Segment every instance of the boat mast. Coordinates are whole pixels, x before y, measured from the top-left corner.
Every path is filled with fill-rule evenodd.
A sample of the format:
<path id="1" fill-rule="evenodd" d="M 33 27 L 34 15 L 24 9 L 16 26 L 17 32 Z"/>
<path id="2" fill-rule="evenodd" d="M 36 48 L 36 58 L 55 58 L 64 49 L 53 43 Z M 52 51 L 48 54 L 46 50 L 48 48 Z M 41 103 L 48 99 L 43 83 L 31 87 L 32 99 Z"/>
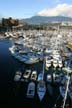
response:
<path id="1" fill-rule="evenodd" d="M 43 79 L 44 81 L 44 76 L 45 64 L 45 60 L 44 55 L 45 49 L 43 47 Z"/>
<path id="2" fill-rule="evenodd" d="M 46 47 L 45 49 L 45 37 L 44 39 L 43 42 L 44 40 L 43 49 L 43 79 L 44 81 L 44 77 L 45 65 L 45 57 L 44 56 Z"/>
<path id="3" fill-rule="evenodd" d="M 67 75 L 67 84 L 65 94 L 64 99 L 63 108 L 65 107 L 65 103 L 66 103 L 67 96 L 69 85 L 70 78 L 68 74 Z"/>

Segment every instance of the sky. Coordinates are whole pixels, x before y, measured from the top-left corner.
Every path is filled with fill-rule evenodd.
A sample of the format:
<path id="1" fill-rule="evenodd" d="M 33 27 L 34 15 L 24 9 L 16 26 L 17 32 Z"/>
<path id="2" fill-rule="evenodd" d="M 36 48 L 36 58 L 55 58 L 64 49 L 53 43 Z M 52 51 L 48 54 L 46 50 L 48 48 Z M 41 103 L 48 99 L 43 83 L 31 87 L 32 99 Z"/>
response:
<path id="1" fill-rule="evenodd" d="M 50 12 L 51 12 L 60 5 L 66 4 L 67 6 L 67 7 L 64 7 L 65 9 L 63 10 L 68 9 L 66 8 L 69 6 L 68 11 L 71 10 L 72 6 L 71 8 L 72 4 L 72 0 L 0 0 L 0 16 L 2 17 L 6 17 L 21 18 L 28 18 L 38 14 L 39 15 L 41 15 L 40 11 L 41 12 L 43 12 L 42 11 L 46 9 L 47 12 L 47 10 L 50 11 L 45 14 L 48 14 Z M 59 9 L 60 14 L 62 11 L 62 10 L 60 11 Z M 44 13 L 42 13 L 43 14 L 46 12 L 44 11 Z M 58 7 L 61 8 L 61 7 L 62 6 Z M 65 10 L 64 12 L 66 13 Z M 58 13 L 57 11 L 56 14 Z M 49 9 L 51 10 L 48 10 Z"/>

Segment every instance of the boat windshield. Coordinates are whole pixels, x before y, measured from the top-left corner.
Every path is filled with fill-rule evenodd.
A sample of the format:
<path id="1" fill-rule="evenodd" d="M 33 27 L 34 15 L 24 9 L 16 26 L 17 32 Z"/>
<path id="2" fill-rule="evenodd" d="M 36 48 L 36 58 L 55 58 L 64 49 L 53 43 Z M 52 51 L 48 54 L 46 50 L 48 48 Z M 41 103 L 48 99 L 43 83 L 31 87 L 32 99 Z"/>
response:
<path id="1" fill-rule="evenodd" d="M 25 75 L 28 75 L 29 73 L 30 72 L 25 72 Z"/>
<path id="2" fill-rule="evenodd" d="M 29 90 L 29 94 L 32 94 L 33 92 L 33 90 Z"/>

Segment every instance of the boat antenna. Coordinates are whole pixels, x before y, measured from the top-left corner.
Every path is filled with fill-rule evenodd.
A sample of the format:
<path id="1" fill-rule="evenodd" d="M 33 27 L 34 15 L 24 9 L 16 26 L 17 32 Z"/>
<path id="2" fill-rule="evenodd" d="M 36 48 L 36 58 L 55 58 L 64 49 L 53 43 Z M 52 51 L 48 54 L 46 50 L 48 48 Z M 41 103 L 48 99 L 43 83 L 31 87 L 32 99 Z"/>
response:
<path id="1" fill-rule="evenodd" d="M 65 106 L 66 101 L 67 97 L 68 90 L 69 86 L 70 77 L 67 73 L 67 80 L 66 84 L 67 82 L 66 89 L 64 98 L 63 107 L 62 108 L 66 107 Z"/>

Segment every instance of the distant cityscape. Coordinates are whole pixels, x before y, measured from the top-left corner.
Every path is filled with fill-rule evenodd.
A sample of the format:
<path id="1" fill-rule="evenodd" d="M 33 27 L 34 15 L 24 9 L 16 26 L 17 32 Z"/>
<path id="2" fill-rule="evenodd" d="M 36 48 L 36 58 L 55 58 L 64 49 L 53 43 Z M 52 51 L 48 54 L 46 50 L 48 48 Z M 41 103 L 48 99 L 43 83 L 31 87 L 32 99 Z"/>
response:
<path id="1" fill-rule="evenodd" d="M 60 16 L 52 17 L 37 16 L 33 16 L 33 17 L 26 19 L 20 19 L 22 20 L 11 18 L 13 17 L 6 18 L 2 18 L 0 24 L 0 32 L 12 31 L 21 30 L 30 30 L 28 29 L 32 30 L 36 29 L 37 30 L 57 30 L 59 26 L 59 29 L 67 29 L 71 30 L 72 28 L 72 18 Z"/>

